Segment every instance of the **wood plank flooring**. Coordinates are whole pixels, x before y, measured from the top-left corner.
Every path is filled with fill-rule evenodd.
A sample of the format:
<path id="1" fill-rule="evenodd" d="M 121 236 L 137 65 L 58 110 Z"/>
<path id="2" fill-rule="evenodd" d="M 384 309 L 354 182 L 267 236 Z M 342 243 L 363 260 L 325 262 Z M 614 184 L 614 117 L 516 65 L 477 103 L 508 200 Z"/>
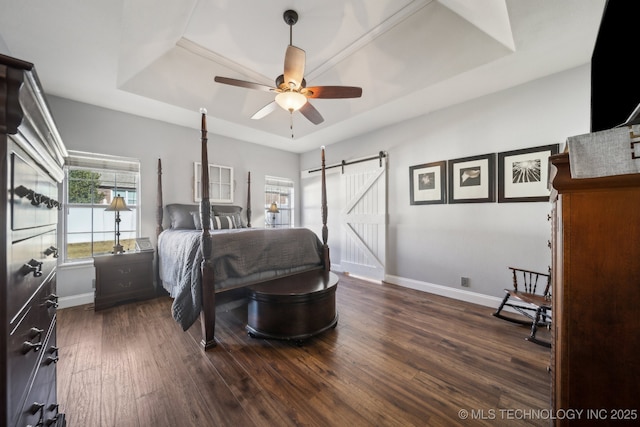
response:
<path id="1" fill-rule="evenodd" d="M 171 317 L 171 299 L 166 297 L 124 305 L 97 312 L 90 305 L 58 310 L 58 343 L 61 355 L 58 364 L 58 399 L 70 427 L 287 426 L 354 426 L 550 425 L 545 415 L 550 403 L 549 349 L 523 340 L 529 330 L 491 316 L 492 309 L 387 284 L 376 284 L 341 275 L 336 298 L 339 318 L 337 327 L 299 346 L 294 343 L 249 338 L 245 331 L 246 305 L 227 304 L 218 310 L 216 330 L 218 346 L 204 353 L 200 348 L 200 323 L 184 333 Z"/>

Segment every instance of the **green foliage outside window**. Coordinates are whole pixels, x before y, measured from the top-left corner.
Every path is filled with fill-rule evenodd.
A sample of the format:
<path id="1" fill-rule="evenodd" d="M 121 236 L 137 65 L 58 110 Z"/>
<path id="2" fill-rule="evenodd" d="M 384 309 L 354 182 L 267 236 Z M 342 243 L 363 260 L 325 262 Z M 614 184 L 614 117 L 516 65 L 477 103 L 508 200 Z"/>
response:
<path id="1" fill-rule="evenodd" d="M 101 174 L 90 170 L 69 170 L 68 195 L 68 203 L 79 203 L 98 204 L 105 199 L 106 195 L 105 193 L 99 190 L 99 187 Z"/>

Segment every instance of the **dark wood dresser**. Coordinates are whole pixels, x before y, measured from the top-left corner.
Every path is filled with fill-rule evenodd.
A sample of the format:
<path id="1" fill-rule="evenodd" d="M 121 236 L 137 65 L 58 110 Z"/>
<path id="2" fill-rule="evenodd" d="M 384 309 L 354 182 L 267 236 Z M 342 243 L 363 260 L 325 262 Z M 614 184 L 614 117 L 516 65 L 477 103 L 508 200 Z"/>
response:
<path id="1" fill-rule="evenodd" d="M 96 271 L 95 311 L 133 300 L 149 299 L 155 297 L 156 293 L 153 281 L 154 274 L 153 269 L 153 263 L 154 251 L 143 251 L 112 255 L 106 255 L 93 258 Z"/>
<path id="2" fill-rule="evenodd" d="M 554 410 L 583 410 L 579 420 L 557 418 L 555 425 L 638 425 L 640 417 L 640 255 L 640 174 L 632 174 L 572 180 L 568 153 L 552 156 L 551 161 L 556 173 L 552 181 L 556 194 L 554 198 L 553 275 L 553 299 L 552 402 Z"/>
<path id="3" fill-rule="evenodd" d="M 0 294 L 0 316 L 2 320 L 0 362 L 2 382 L 0 405 L 0 426 L 65 426 L 65 416 L 58 411 L 56 388 L 56 363 L 59 359 L 56 344 L 56 311 L 57 305 L 56 284 L 58 211 L 62 207 L 58 199 L 59 185 L 63 178 L 63 163 L 66 152 L 44 98 L 33 64 L 0 55 L 0 143 L 1 163 L 2 209 L 0 214 L 2 241 L 0 268 L 3 276 Z"/>

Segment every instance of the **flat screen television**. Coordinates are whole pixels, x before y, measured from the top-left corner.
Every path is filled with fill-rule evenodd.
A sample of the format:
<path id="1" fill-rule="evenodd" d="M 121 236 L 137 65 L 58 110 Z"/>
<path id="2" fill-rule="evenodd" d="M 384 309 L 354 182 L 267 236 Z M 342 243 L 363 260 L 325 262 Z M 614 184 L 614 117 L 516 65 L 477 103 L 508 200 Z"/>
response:
<path id="1" fill-rule="evenodd" d="M 635 114 L 635 122 L 640 124 L 640 23 L 640 1 L 634 0 L 607 0 L 600 25 L 592 56 L 591 67 L 591 132 L 613 128 L 624 123 Z"/>

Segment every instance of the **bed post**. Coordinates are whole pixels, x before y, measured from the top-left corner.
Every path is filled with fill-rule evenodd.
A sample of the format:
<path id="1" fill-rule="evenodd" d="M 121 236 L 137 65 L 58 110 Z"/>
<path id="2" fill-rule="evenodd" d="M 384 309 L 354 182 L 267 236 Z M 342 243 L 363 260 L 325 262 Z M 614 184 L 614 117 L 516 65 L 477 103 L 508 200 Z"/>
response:
<path id="1" fill-rule="evenodd" d="M 200 204 L 200 214 L 202 225 L 201 246 L 203 258 L 201 266 L 202 280 L 202 302 L 201 319 L 202 339 L 201 344 L 205 350 L 210 348 L 216 345 L 214 336 L 215 324 L 215 306 L 214 275 L 213 266 L 211 261 L 212 249 L 212 241 L 210 233 L 210 219 L 211 211 L 209 195 L 209 183 L 207 146 L 206 109 L 201 108 L 201 175 L 202 197 Z"/>
<path id="2" fill-rule="evenodd" d="M 328 237 L 327 218 L 328 214 L 326 190 L 325 158 L 325 148 L 323 145 L 321 148 L 321 178 L 322 198 L 321 202 L 322 220 L 323 225 L 322 228 L 323 252 L 323 257 L 324 267 L 325 271 L 330 271 L 330 261 L 328 241 Z"/>
<path id="3" fill-rule="evenodd" d="M 162 186 L 162 171 L 161 160 L 159 157 L 157 165 L 157 195 L 156 200 L 157 204 L 156 209 L 156 244 L 157 246 L 157 241 L 163 229 L 162 222 L 163 224 L 163 209 Z M 156 285 L 156 291 L 159 292 L 162 287 L 160 277 L 159 253 L 156 245 L 156 255 L 155 253 L 156 261 L 155 269 Z"/>
<path id="4" fill-rule="evenodd" d="M 162 171 L 161 160 L 159 157 L 157 165 L 157 195 L 156 202 L 157 200 L 156 215 L 156 221 L 157 225 L 156 230 L 156 239 L 163 230 L 163 225 L 162 227 L 163 219 L 163 208 L 162 185 Z"/>
<path id="5" fill-rule="evenodd" d="M 252 214 L 251 207 L 251 173 L 249 170 L 248 174 L 247 189 L 247 208 L 246 212 L 247 218 L 247 227 L 251 229 L 251 212 Z"/>

